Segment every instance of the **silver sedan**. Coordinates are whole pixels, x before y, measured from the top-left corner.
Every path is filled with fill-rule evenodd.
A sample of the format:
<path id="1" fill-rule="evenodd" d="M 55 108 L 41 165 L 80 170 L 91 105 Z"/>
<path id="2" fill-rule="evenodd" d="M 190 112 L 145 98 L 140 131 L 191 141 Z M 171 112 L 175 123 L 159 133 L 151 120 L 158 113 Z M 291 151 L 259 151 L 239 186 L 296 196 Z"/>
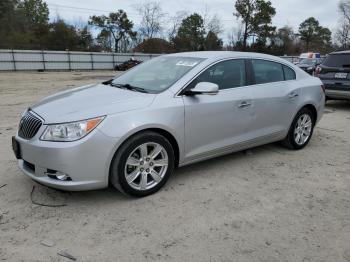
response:
<path id="1" fill-rule="evenodd" d="M 28 176 L 39 183 L 55 188 L 67 190 L 88 190 L 106 187 L 110 184 L 122 192 L 135 196 L 144 196 L 154 193 L 164 185 L 175 168 L 233 152 L 281 140 L 290 149 L 301 149 L 309 143 L 316 123 L 320 120 L 323 114 L 325 99 L 324 89 L 320 80 L 309 75 L 287 61 L 273 56 L 253 53 L 225 52 L 194 52 L 160 56 L 142 64 L 109 81 L 103 83 L 85 86 L 56 94 L 44 99 L 24 112 L 19 125 L 18 133 L 12 140 L 13 148 L 21 170 Z"/>

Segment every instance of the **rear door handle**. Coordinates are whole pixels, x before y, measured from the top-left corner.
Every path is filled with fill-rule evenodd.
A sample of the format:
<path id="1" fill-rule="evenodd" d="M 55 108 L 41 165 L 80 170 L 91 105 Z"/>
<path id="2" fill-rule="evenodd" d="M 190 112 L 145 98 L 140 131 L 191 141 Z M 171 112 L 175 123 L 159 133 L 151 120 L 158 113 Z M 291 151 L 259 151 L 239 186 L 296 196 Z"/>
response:
<path id="1" fill-rule="evenodd" d="M 291 99 L 299 96 L 300 95 L 295 92 L 293 92 L 291 93 L 287 96 Z"/>
<path id="2" fill-rule="evenodd" d="M 251 106 L 251 103 L 247 101 L 243 101 L 239 104 L 238 108 L 243 108 Z"/>

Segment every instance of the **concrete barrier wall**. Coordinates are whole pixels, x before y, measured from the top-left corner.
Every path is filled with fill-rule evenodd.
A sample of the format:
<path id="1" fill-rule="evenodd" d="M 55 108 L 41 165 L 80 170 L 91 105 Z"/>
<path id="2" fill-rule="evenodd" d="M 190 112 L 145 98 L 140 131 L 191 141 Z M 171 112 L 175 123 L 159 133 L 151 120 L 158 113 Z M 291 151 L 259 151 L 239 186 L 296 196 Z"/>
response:
<path id="1" fill-rule="evenodd" d="M 25 50 L 0 50 L 0 71 L 35 70 L 96 70 L 113 69 L 115 65 L 117 65 L 133 57 L 134 59 L 145 61 L 154 57 L 158 56 L 158 54 L 127 53 L 114 53 L 92 52 L 55 51 Z"/>
<path id="2" fill-rule="evenodd" d="M 11 71 L 34 70 L 110 70 L 114 68 L 114 66 L 119 64 L 131 58 L 136 58 L 134 59 L 145 61 L 154 57 L 159 56 L 159 54 L 128 53 L 114 53 L 92 52 L 59 51 L 24 50 L 4 50 L 0 49 L 0 71 Z M 291 62 L 296 62 L 299 57 L 287 56 L 283 56 L 283 58 Z"/>

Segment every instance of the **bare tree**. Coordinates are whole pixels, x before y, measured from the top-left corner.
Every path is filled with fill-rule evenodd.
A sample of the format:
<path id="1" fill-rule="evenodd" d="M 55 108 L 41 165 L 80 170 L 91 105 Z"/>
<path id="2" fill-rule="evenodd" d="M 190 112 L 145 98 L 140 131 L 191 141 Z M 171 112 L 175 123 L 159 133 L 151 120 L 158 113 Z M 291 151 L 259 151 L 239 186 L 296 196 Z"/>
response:
<path id="1" fill-rule="evenodd" d="M 142 17 L 140 29 L 140 32 L 143 38 L 148 39 L 153 38 L 159 34 L 160 34 L 163 28 L 162 29 L 162 24 L 163 20 L 166 15 L 162 10 L 161 6 L 159 2 L 144 2 L 144 3 L 138 6 L 135 7 L 138 12 Z"/>
<path id="2" fill-rule="evenodd" d="M 350 39 L 350 25 L 347 21 L 343 20 L 340 24 L 336 32 L 335 33 L 335 38 L 338 44 L 340 44 L 342 48 L 346 49 L 349 45 Z"/>
<path id="3" fill-rule="evenodd" d="M 212 32 L 217 35 L 223 32 L 223 25 L 221 20 L 217 14 L 215 14 L 212 16 L 209 11 L 208 5 L 206 3 L 204 12 L 201 13 L 202 19 L 203 17 L 204 26 L 207 32 Z"/>
<path id="4" fill-rule="evenodd" d="M 240 23 L 236 26 L 238 27 L 233 27 L 231 31 L 228 34 L 228 40 L 227 49 L 230 50 L 234 50 L 235 46 L 236 46 L 237 42 L 241 42 L 243 39 L 243 29 L 244 25 L 241 23 Z"/>
<path id="5" fill-rule="evenodd" d="M 340 1 L 338 6 L 339 12 L 341 15 L 340 21 L 339 22 L 339 26 L 335 34 L 335 38 L 338 43 L 345 49 L 349 46 L 350 40 L 350 0 L 343 0 L 341 1 Z"/>
<path id="6" fill-rule="evenodd" d="M 217 35 L 221 34 L 223 31 L 223 25 L 220 19 L 216 13 L 213 17 L 211 17 L 209 21 L 206 25 L 207 32 L 212 32 L 216 34 Z"/>
<path id="7" fill-rule="evenodd" d="M 347 20 L 350 24 L 350 1 L 348 0 L 343 0 L 339 2 L 338 7 L 339 11 L 345 20 Z"/>
<path id="8" fill-rule="evenodd" d="M 180 11 L 176 13 L 176 15 L 169 18 L 170 24 L 169 28 L 168 35 L 169 40 L 174 39 L 177 34 L 179 28 L 182 22 L 188 15 L 189 14 L 185 11 Z"/>
<path id="9" fill-rule="evenodd" d="M 227 43 L 224 48 L 226 50 L 230 51 L 234 50 L 235 42 L 236 44 L 234 32 L 233 30 L 227 34 L 227 39 L 228 39 Z"/>

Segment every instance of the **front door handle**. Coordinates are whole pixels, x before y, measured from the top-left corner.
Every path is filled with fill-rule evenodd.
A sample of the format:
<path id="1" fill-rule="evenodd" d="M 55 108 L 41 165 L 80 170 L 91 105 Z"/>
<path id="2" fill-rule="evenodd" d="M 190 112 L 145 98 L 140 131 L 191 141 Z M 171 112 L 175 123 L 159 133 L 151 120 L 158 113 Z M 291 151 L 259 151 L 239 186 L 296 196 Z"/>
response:
<path id="1" fill-rule="evenodd" d="M 247 101 L 242 101 L 239 105 L 238 107 L 241 108 L 243 108 L 251 106 L 251 103 Z"/>
<path id="2" fill-rule="evenodd" d="M 299 96 L 299 94 L 295 92 L 293 92 L 291 93 L 287 96 L 291 99 Z"/>

